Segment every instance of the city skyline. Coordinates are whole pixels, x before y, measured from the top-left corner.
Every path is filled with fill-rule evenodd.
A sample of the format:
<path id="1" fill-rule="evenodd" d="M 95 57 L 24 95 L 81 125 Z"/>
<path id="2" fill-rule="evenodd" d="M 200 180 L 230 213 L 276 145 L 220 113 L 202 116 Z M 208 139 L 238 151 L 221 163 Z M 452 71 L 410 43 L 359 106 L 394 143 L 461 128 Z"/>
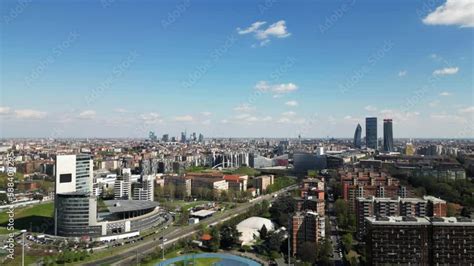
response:
<path id="1" fill-rule="evenodd" d="M 145 2 L 139 5 L 118 1 L 78 2 L 70 4 L 55 2 L 40 4 L 33 2 L 22 5 L 15 1 L 2 1 L 2 52 L 0 118 L 0 137 L 37 137 L 56 138 L 115 137 L 146 138 L 149 131 L 177 136 L 183 131 L 203 133 L 205 137 L 339 137 L 351 138 L 358 122 L 365 131 L 365 117 L 378 117 L 379 121 L 393 119 L 394 138 L 472 138 L 474 114 L 472 11 L 471 1 L 449 1 L 436 2 L 404 2 L 377 4 L 372 1 L 343 1 L 293 4 L 289 2 L 246 2 L 228 5 L 213 0 L 198 6 L 189 1 L 157 3 Z M 379 122 L 377 132 L 383 132 L 383 125 Z"/>

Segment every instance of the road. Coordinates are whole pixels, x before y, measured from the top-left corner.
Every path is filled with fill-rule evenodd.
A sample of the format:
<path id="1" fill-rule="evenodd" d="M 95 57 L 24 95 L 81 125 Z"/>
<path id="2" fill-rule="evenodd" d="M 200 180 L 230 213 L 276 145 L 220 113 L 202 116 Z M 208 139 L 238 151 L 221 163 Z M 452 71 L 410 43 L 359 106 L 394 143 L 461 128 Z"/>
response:
<path id="1" fill-rule="evenodd" d="M 328 204 L 326 213 L 329 218 L 330 224 L 330 237 L 332 245 L 333 252 L 333 256 L 334 265 L 338 266 L 339 265 L 344 265 L 342 256 L 342 243 L 337 229 L 337 220 L 334 214 L 334 200 L 335 199 L 331 198 L 327 202 Z"/>
<path id="2" fill-rule="evenodd" d="M 157 247 L 161 245 L 161 241 L 157 238 L 155 239 L 149 239 L 142 243 L 138 244 L 123 252 L 123 253 L 84 264 L 85 266 L 108 265 L 112 264 L 117 265 L 133 265 L 137 255 L 140 256 L 144 256 L 152 251 Z M 204 220 L 199 224 L 207 225 L 222 222 L 238 215 L 239 214 L 244 212 L 256 204 L 264 200 L 267 200 L 271 202 L 276 199 L 272 195 L 283 193 L 298 187 L 298 185 L 293 185 L 271 194 L 265 195 L 258 198 L 251 202 L 245 203 L 233 209 L 218 213 L 211 217 Z M 166 241 L 165 243 L 165 247 L 181 239 L 196 233 L 199 231 L 199 225 L 188 225 L 171 230 L 173 228 L 168 228 L 164 233 Z"/>

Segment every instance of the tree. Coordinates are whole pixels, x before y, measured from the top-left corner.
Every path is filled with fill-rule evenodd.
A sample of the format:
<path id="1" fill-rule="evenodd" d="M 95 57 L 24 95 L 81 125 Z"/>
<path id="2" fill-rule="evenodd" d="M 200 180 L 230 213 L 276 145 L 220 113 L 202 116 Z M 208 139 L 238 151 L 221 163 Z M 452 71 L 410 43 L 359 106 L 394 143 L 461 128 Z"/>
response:
<path id="1" fill-rule="evenodd" d="M 267 229 L 265 225 L 265 223 L 258 232 L 259 232 L 260 239 L 265 240 L 267 237 L 268 230 Z"/>
<path id="2" fill-rule="evenodd" d="M 265 249 L 268 254 L 270 254 L 271 251 L 280 251 L 280 248 L 284 239 L 284 234 L 281 230 L 280 232 L 270 231 L 267 235 L 267 237 L 263 244 Z"/>
<path id="3" fill-rule="evenodd" d="M 221 227 L 220 234 L 220 247 L 224 249 L 230 249 L 239 241 L 240 233 L 236 228 L 236 226 L 225 225 Z"/>
<path id="4" fill-rule="evenodd" d="M 210 234 L 212 238 L 209 242 L 209 248 L 212 252 L 216 252 L 219 249 L 220 245 L 220 234 L 219 229 L 215 226 L 213 226 L 211 230 Z"/>
<path id="5" fill-rule="evenodd" d="M 162 186 L 155 186 L 154 189 L 154 198 L 157 199 L 163 198 L 164 194 L 164 190 Z"/>
<path id="6" fill-rule="evenodd" d="M 175 197 L 175 186 L 173 184 L 169 184 L 164 186 L 164 195 L 169 198 L 174 199 Z"/>
<path id="7" fill-rule="evenodd" d="M 317 259 L 317 248 L 316 243 L 310 242 L 304 242 L 298 249 L 298 257 L 302 260 L 309 263 L 315 263 Z"/>
<path id="8" fill-rule="evenodd" d="M 184 185 L 179 185 L 175 187 L 175 197 L 179 199 L 185 199 L 187 196 L 186 190 L 186 186 Z"/>
<path id="9" fill-rule="evenodd" d="M 186 225 L 188 223 L 189 217 L 189 210 L 187 208 L 183 207 L 181 209 L 181 213 L 180 217 L 179 224 L 184 225 Z"/>
<path id="10" fill-rule="evenodd" d="M 345 233 L 342 238 L 342 242 L 344 246 L 346 251 L 348 252 L 352 249 L 353 239 L 352 234 L 350 233 Z"/>
<path id="11" fill-rule="evenodd" d="M 318 245 L 318 253 L 317 251 L 318 257 L 318 264 L 321 265 L 330 265 L 331 260 L 332 256 L 332 252 L 333 252 L 331 243 L 329 239 L 324 239 L 320 245 Z"/>
<path id="12" fill-rule="evenodd" d="M 284 196 L 278 198 L 269 210 L 272 220 L 276 221 L 280 226 L 288 226 L 288 220 L 290 216 L 290 214 L 294 212 L 296 209 L 296 202 L 293 197 L 289 196 Z"/>

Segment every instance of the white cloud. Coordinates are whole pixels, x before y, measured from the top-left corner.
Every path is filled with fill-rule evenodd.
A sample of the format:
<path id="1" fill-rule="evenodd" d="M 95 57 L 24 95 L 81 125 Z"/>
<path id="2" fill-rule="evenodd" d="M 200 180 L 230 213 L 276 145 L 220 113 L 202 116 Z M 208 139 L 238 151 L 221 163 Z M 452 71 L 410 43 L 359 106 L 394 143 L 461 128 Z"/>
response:
<path id="1" fill-rule="evenodd" d="M 459 68 L 457 67 L 450 67 L 446 68 L 440 69 L 434 71 L 433 74 L 434 75 L 451 75 L 456 74 L 459 70 Z"/>
<path id="2" fill-rule="evenodd" d="M 140 119 L 141 119 L 147 124 L 162 123 L 163 121 L 160 114 L 153 112 L 149 112 L 151 113 L 145 113 L 140 115 Z"/>
<path id="3" fill-rule="evenodd" d="M 444 91 L 446 92 L 442 92 L 438 95 L 441 96 L 449 96 L 453 95 L 449 92 L 448 92 Z"/>
<path id="4" fill-rule="evenodd" d="M 255 32 L 263 25 L 267 23 L 263 21 L 258 21 L 254 23 L 249 27 L 245 29 L 243 29 L 237 28 L 238 34 L 242 35 Z"/>
<path id="5" fill-rule="evenodd" d="M 250 112 L 256 110 L 256 107 L 252 106 L 248 104 L 240 104 L 242 105 L 237 105 L 239 106 L 234 107 L 234 111 L 241 112 Z"/>
<path id="6" fill-rule="evenodd" d="M 377 108 L 373 106 L 369 105 L 365 107 L 364 108 L 364 109 L 370 112 L 378 111 L 377 110 Z"/>
<path id="7" fill-rule="evenodd" d="M 210 125 L 211 124 L 211 120 L 209 119 L 202 121 L 201 124 L 206 125 Z"/>
<path id="8" fill-rule="evenodd" d="M 474 1 L 470 0 L 447 0 L 446 3 L 440 6 L 434 11 L 429 14 L 422 20 L 424 24 L 431 25 L 458 25 L 461 27 L 474 27 Z"/>
<path id="9" fill-rule="evenodd" d="M 235 116 L 236 119 L 241 120 L 245 119 L 251 116 L 250 114 L 244 113 L 245 114 L 240 114 Z"/>
<path id="10" fill-rule="evenodd" d="M 118 113 L 126 113 L 129 111 L 123 108 L 117 108 L 113 110 Z"/>
<path id="11" fill-rule="evenodd" d="M 465 114 L 470 113 L 474 114 L 474 106 L 468 106 L 470 107 L 463 108 L 458 110 L 459 113 Z"/>
<path id="12" fill-rule="evenodd" d="M 282 113 L 282 116 L 289 117 L 295 116 L 296 114 L 296 113 L 292 111 L 289 111 Z"/>
<path id="13" fill-rule="evenodd" d="M 430 108 L 431 107 L 435 107 L 439 105 L 440 101 L 441 100 L 435 100 L 429 103 Z"/>
<path id="14" fill-rule="evenodd" d="M 249 27 L 244 29 L 238 28 L 237 29 L 238 34 L 243 35 L 253 33 L 256 39 L 259 40 L 259 46 L 265 46 L 271 42 L 271 38 L 286 38 L 292 34 L 287 31 L 286 22 L 283 20 L 281 20 L 272 24 L 265 29 L 261 27 L 267 23 L 264 21 L 259 21 L 255 22 Z M 256 47 L 256 45 L 252 45 L 252 47 Z"/>
<path id="15" fill-rule="evenodd" d="M 285 105 L 295 107 L 293 106 L 298 106 L 298 102 L 294 100 L 290 100 L 292 101 L 287 101 L 285 104 Z"/>
<path id="16" fill-rule="evenodd" d="M 5 115 L 10 113 L 11 109 L 10 107 L 6 107 L 0 106 L 0 115 Z"/>
<path id="17" fill-rule="evenodd" d="M 466 122 L 466 119 L 458 115 L 448 114 L 446 112 L 442 112 L 442 113 L 435 114 L 431 114 L 430 117 L 431 119 L 438 120 L 443 120 L 443 122 L 458 122 L 462 123 Z"/>
<path id="18" fill-rule="evenodd" d="M 21 110 L 16 110 L 14 111 L 16 118 L 25 119 L 41 119 L 45 117 L 47 113 L 45 112 L 35 110 L 27 109 L 23 109 Z"/>
<path id="19" fill-rule="evenodd" d="M 270 84 L 266 81 L 260 81 L 255 85 L 255 89 L 264 92 L 271 92 L 277 95 L 279 94 L 283 94 L 292 92 L 297 90 L 298 86 L 295 84 L 290 82 L 290 83 Z"/>
<path id="20" fill-rule="evenodd" d="M 396 110 L 385 109 L 380 111 L 380 115 L 384 118 L 389 118 L 394 120 L 394 124 L 395 123 L 402 121 L 407 121 L 420 115 L 420 113 L 415 111 L 416 112 L 407 112 Z"/>
<path id="21" fill-rule="evenodd" d="M 266 29 L 262 31 L 256 31 L 256 37 L 261 40 L 267 39 L 269 37 L 284 38 L 288 37 L 292 34 L 287 31 L 286 23 L 283 19 L 271 25 Z"/>
<path id="22" fill-rule="evenodd" d="M 190 115 L 185 115 L 183 116 L 177 116 L 173 118 L 174 121 L 179 122 L 189 122 L 194 120 L 192 116 Z"/>
<path id="23" fill-rule="evenodd" d="M 399 71 L 398 76 L 401 77 L 406 76 L 407 72 L 406 70 L 401 70 L 403 71 Z"/>
<path id="24" fill-rule="evenodd" d="M 96 116 L 96 112 L 93 110 L 86 110 L 82 112 L 81 111 L 77 117 L 81 119 L 94 119 Z"/>
<path id="25" fill-rule="evenodd" d="M 211 112 L 205 111 L 200 113 L 204 116 L 210 116 L 213 114 Z"/>
<path id="26" fill-rule="evenodd" d="M 361 121 L 361 119 L 353 117 L 350 115 L 346 115 L 344 118 L 344 120 L 348 121 L 352 124 L 353 123 L 357 123 Z"/>
<path id="27" fill-rule="evenodd" d="M 243 122 L 259 122 L 259 121 L 263 122 L 272 121 L 273 118 L 271 116 L 259 117 L 252 115 L 251 115 L 247 113 L 245 113 L 237 115 L 234 117 L 235 121 L 240 123 Z"/>

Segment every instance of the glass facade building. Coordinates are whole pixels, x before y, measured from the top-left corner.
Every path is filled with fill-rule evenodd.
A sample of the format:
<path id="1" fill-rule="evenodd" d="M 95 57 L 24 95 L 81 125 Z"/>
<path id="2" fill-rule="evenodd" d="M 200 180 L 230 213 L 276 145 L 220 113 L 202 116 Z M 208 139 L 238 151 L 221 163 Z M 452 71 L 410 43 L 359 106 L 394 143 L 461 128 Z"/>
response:
<path id="1" fill-rule="evenodd" d="M 390 152 L 394 151 L 393 138 L 393 126 L 392 119 L 384 119 L 383 127 L 384 129 L 384 151 L 389 152 Z"/>
<path id="2" fill-rule="evenodd" d="M 354 136 L 354 142 L 353 140 L 354 147 L 359 148 L 361 148 L 362 144 L 361 136 L 362 132 L 362 128 L 361 128 L 360 124 L 358 124 L 355 131 Z"/>
<path id="3" fill-rule="evenodd" d="M 366 120 L 366 144 L 367 148 L 373 149 L 376 150 L 378 149 L 377 124 L 377 118 L 375 117 L 367 117 Z"/>

